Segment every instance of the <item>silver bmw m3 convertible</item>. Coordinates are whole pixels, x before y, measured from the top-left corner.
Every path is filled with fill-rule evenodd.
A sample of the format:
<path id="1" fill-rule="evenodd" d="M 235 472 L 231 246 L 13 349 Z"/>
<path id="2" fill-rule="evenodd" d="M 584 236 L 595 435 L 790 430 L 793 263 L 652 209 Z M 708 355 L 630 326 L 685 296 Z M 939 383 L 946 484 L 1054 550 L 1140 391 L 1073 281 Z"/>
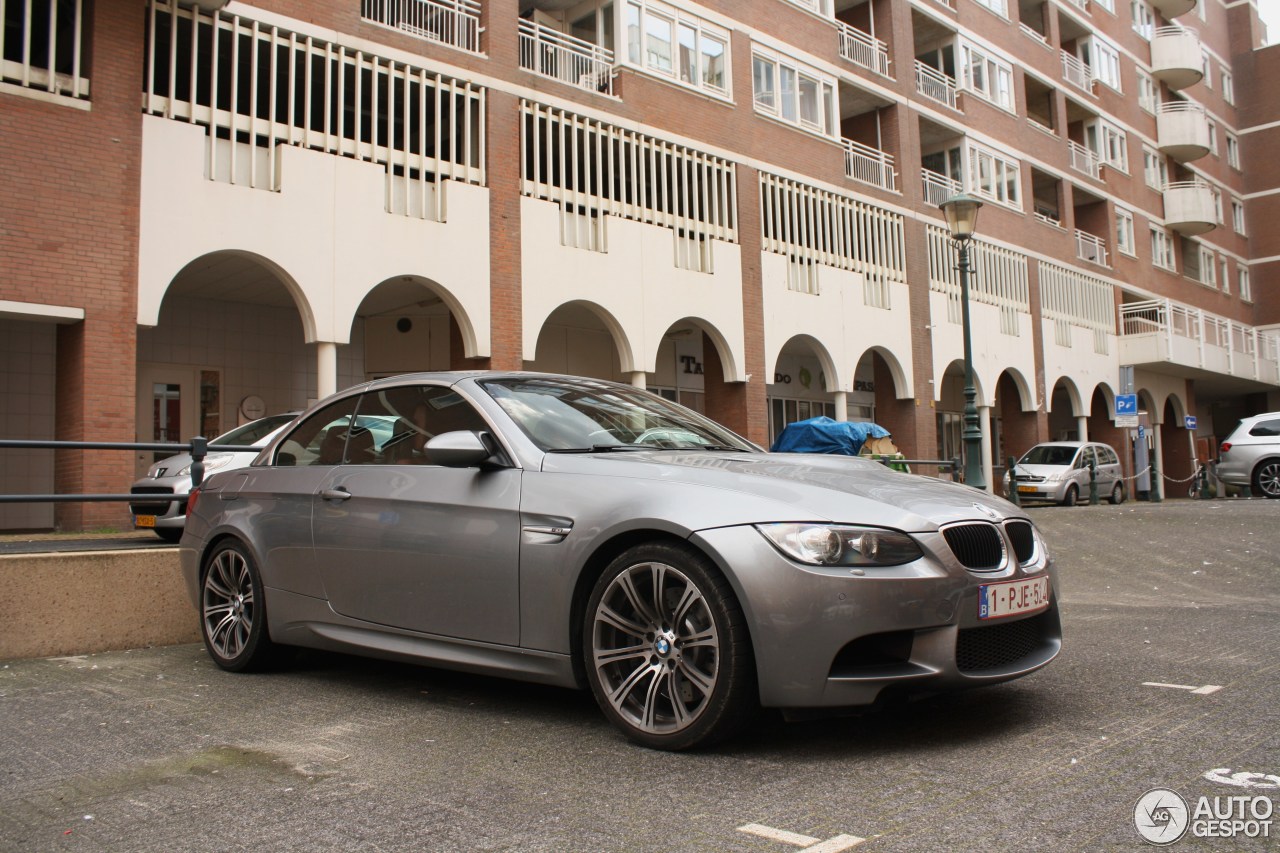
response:
<path id="1" fill-rule="evenodd" d="M 1053 660 L 1061 646 L 1056 577 L 1045 543 L 1027 516 L 1011 504 L 968 487 L 896 472 L 873 462 L 846 457 L 769 453 L 696 413 L 624 384 L 545 374 L 480 372 L 416 374 L 372 381 L 319 402 L 281 433 L 248 468 L 216 473 L 192 495 L 180 559 L 209 653 L 220 668 L 242 672 L 277 662 L 282 647 L 305 645 L 592 690 L 603 712 L 628 738 L 653 748 L 682 749 L 715 742 L 737 731 L 762 705 L 795 713 L 869 705 L 886 695 L 993 684 L 1028 674 Z"/>

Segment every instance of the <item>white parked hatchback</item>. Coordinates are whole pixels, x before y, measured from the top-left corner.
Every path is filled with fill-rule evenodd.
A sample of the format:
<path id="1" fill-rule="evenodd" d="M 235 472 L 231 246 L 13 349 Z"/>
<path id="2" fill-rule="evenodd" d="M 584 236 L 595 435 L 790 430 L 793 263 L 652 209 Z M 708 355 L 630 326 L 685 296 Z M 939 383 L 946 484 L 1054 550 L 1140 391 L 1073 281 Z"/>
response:
<path id="1" fill-rule="evenodd" d="M 1126 495 L 1119 457 L 1110 445 L 1094 442 L 1063 441 L 1038 444 L 1029 450 L 1016 464 L 1012 473 L 1020 500 L 1046 501 L 1070 506 L 1076 504 L 1081 496 L 1089 495 L 1090 467 L 1095 467 L 1098 494 L 1114 504 L 1122 503 Z M 1009 474 L 1006 474 L 1006 494 L 1009 486 Z"/>

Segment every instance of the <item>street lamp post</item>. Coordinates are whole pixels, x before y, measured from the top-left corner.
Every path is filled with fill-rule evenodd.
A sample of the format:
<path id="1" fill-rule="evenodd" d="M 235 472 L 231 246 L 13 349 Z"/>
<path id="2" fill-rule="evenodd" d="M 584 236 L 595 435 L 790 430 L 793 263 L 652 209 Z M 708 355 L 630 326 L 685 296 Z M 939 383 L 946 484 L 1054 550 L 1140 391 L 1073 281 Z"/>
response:
<path id="1" fill-rule="evenodd" d="M 976 389 L 974 380 L 969 303 L 969 285 L 970 265 L 968 243 L 975 230 L 978 211 L 982 205 L 979 200 L 962 192 L 950 198 L 940 205 L 945 216 L 950 237 L 958 252 L 958 268 L 960 277 L 964 357 L 965 396 L 963 437 L 965 448 L 965 464 L 964 483 L 984 491 L 987 487 L 983 473 L 981 445 L 983 438 L 976 406 Z"/>

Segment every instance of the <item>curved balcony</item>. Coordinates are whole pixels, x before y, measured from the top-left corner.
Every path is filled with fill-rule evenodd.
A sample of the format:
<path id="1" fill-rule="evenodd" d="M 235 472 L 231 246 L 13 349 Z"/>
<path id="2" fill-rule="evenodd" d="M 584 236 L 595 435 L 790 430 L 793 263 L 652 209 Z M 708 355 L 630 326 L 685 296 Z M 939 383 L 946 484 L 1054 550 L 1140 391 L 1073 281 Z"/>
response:
<path id="1" fill-rule="evenodd" d="M 1212 191 L 1207 183 L 1198 181 L 1175 182 L 1167 184 L 1164 191 L 1165 219 L 1167 226 L 1186 236 L 1194 236 L 1213 230 L 1216 226 L 1216 213 Z"/>
<path id="2" fill-rule="evenodd" d="M 1210 150 L 1209 123 L 1202 105 L 1181 101 L 1172 101 L 1161 104 L 1157 120 L 1158 145 L 1160 152 L 1180 162 L 1187 162 L 1203 158 Z"/>
<path id="3" fill-rule="evenodd" d="M 1151 43 L 1152 65 L 1153 76 L 1175 90 L 1183 89 L 1200 81 L 1203 77 L 1203 60 L 1199 36 L 1193 31 L 1174 26 L 1157 28 Z"/>
<path id="4" fill-rule="evenodd" d="M 1185 14 L 1195 8 L 1198 0 L 1149 0 L 1151 6 L 1162 15 L 1165 19 L 1170 20 L 1181 15 Z"/>

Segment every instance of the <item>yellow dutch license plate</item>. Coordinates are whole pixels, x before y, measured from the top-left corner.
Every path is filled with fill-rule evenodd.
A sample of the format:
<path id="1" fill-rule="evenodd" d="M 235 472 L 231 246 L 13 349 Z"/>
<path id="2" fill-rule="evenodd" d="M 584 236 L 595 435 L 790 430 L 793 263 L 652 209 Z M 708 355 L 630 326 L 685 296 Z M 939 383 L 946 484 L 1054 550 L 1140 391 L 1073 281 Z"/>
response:
<path id="1" fill-rule="evenodd" d="M 1017 489 L 1019 493 L 1035 493 L 1037 490 L 1035 486 L 1019 485 Z"/>
<path id="2" fill-rule="evenodd" d="M 155 528 L 156 524 L 156 515 L 135 515 L 135 528 Z"/>

